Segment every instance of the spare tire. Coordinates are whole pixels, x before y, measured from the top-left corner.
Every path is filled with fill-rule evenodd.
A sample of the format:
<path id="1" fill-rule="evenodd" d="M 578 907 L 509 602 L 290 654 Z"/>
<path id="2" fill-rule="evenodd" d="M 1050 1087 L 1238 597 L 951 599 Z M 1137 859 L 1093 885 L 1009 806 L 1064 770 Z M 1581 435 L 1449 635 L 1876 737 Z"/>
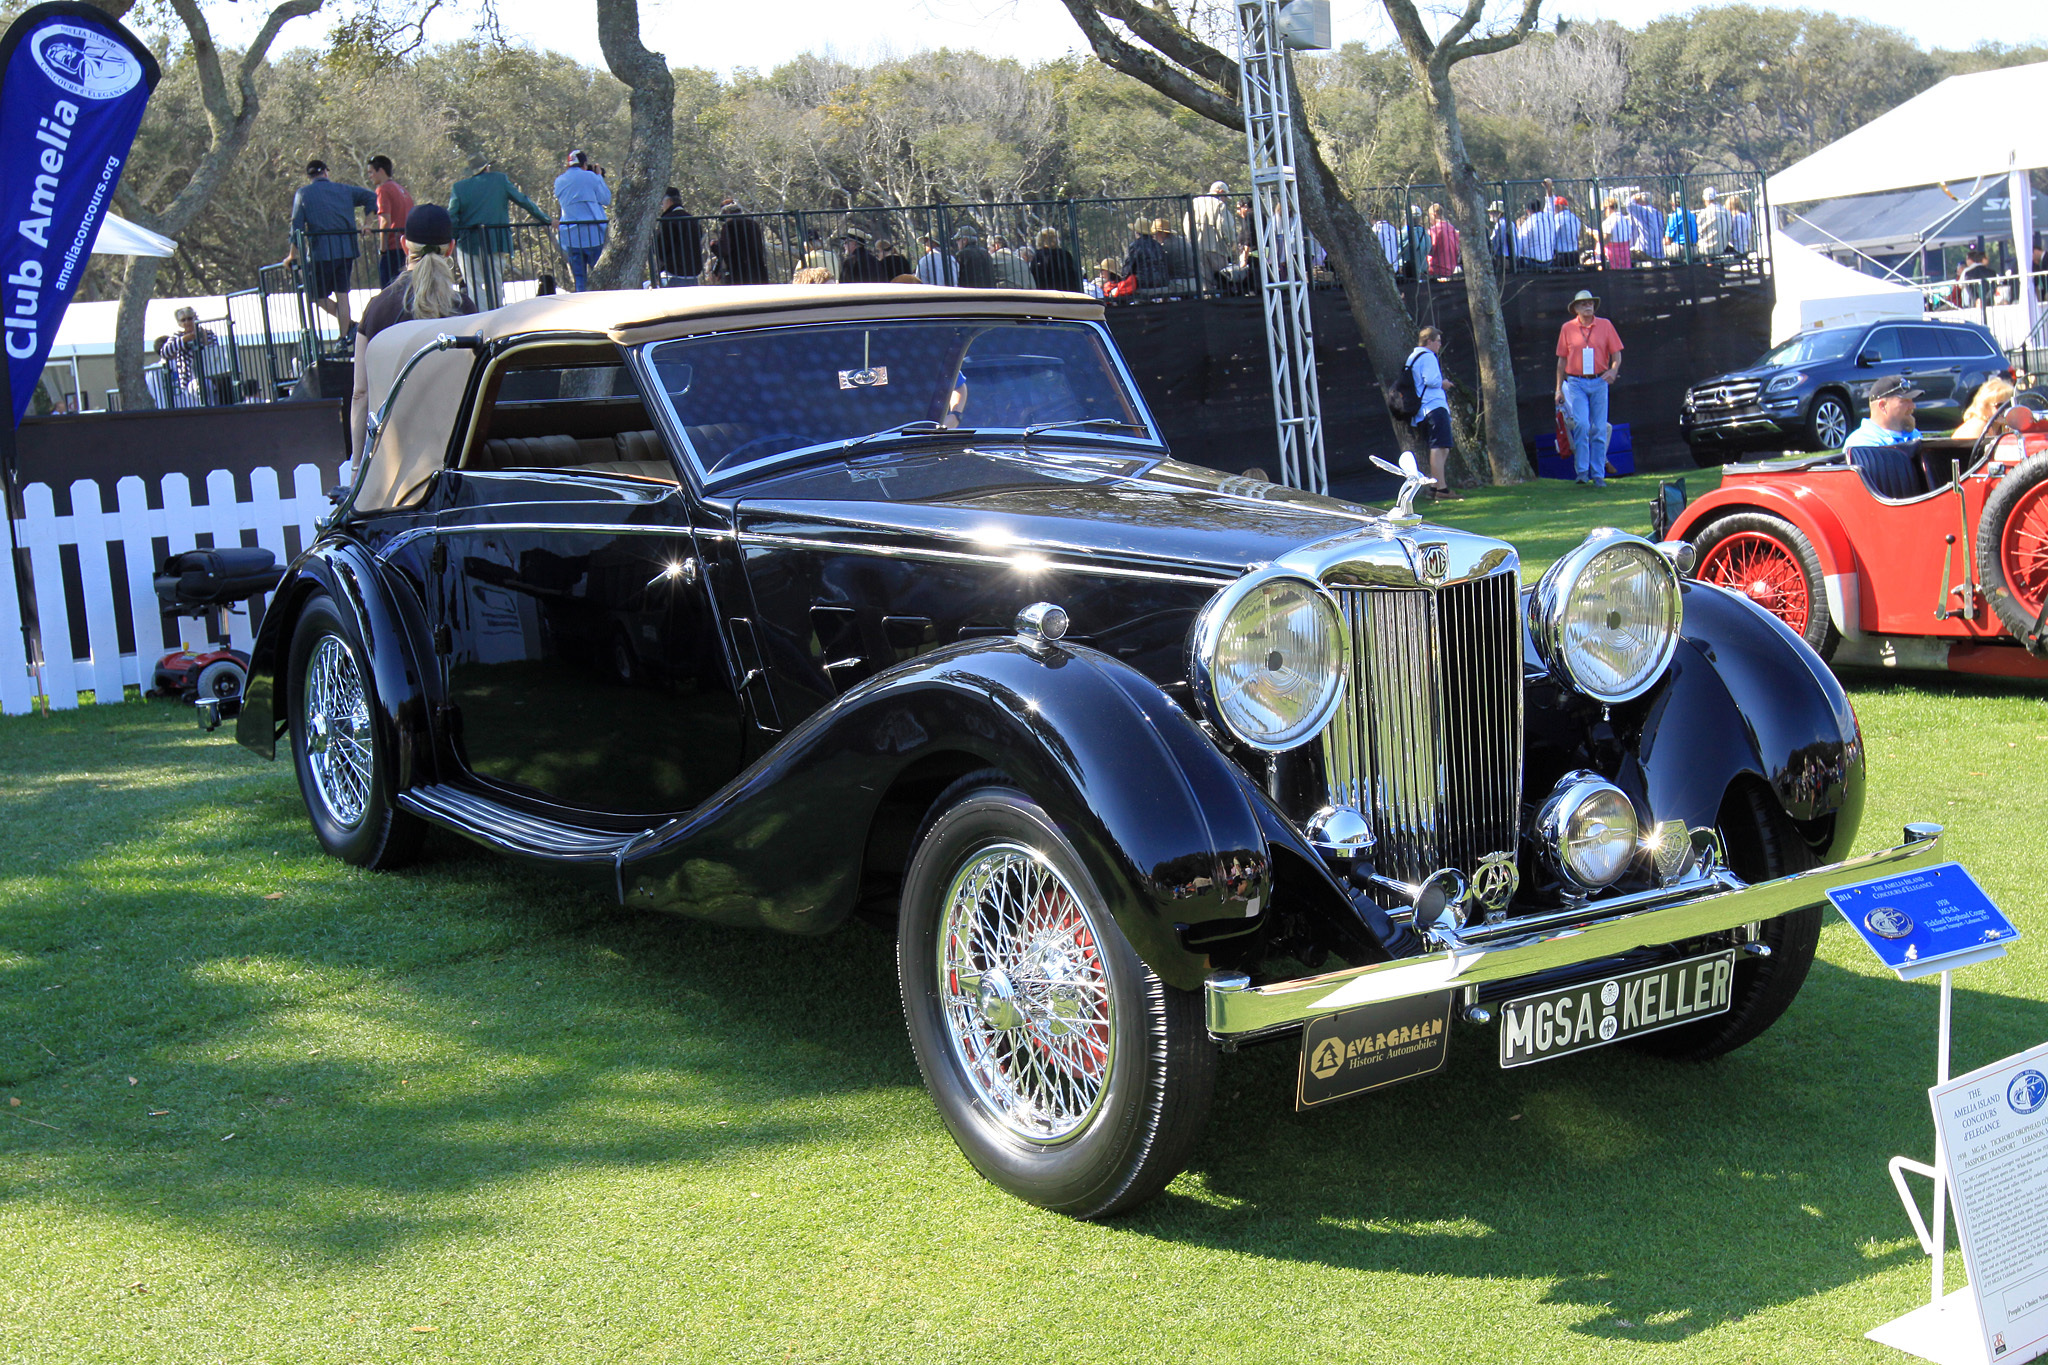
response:
<path id="1" fill-rule="evenodd" d="M 2048 642 L 2039 635 L 2044 605 L 2048 605 L 2048 453 L 2029 457 L 2001 479 L 1987 501 L 1980 522 L 1976 545 L 1978 569 L 1987 599 L 2000 620 L 2032 653 L 2048 653 Z"/>

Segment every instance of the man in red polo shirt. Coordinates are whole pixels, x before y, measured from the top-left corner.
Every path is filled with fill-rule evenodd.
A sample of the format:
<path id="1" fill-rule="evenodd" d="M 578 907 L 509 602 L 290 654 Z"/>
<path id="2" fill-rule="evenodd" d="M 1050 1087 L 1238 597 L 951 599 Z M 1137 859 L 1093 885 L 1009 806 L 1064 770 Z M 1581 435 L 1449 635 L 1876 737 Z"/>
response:
<path id="1" fill-rule="evenodd" d="M 414 205 L 413 197 L 394 178 L 394 164 L 388 156 L 380 154 L 370 158 L 367 164 L 370 182 L 376 194 L 378 226 L 386 230 L 380 234 L 379 265 L 379 288 L 386 287 L 407 268 L 402 231 Z"/>
<path id="2" fill-rule="evenodd" d="M 1556 400 L 1566 414 L 1574 451 L 1575 483 L 1604 488 L 1607 451 L 1611 428 L 1609 421 L 1609 388 L 1618 374 L 1623 346 L 1611 322 L 1597 315 L 1599 299 L 1588 290 L 1580 290 L 1571 302 L 1572 317 L 1563 324 L 1557 346 Z"/>

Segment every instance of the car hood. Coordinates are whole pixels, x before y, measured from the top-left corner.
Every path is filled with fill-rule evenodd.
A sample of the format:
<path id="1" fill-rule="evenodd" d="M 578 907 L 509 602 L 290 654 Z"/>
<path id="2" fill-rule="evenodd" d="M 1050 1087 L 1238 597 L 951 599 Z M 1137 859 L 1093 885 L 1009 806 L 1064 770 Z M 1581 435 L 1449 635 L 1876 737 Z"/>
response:
<path id="1" fill-rule="evenodd" d="M 1752 380 L 1767 380 L 1787 371 L 1783 367 L 1771 366 L 1769 367 L 1753 367 L 1722 373 L 1694 383 L 1690 386 L 1693 391 L 1714 386 L 1719 384 Z"/>
<path id="2" fill-rule="evenodd" d="M 1038 550 L 1100 559 L 1195 567 L 1233 575 L 1307 545 L 1337 537 L 1392 538 L 1393 528 L 1367 507 L 1163 459 L 1064 451 L 955 449 L 904 452 L 798 470 L 752 486 L 740 493 L 735 520 L 744 532 L 793 534 L 829 528 L 838 543 L 937 543 L 989 551 Z"/>

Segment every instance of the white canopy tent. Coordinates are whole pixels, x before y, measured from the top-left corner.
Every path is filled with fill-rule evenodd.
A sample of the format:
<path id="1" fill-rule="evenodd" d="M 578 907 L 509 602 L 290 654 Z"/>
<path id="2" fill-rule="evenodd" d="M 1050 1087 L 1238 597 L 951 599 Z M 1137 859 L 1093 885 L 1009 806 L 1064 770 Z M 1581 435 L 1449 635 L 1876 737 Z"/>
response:
<path id="1" fill-rule="evenodd" d="M 1765 183 L 1769 200 L 1777 206 L 1932 184 L 1976 183 L 2006 177 L 2015 249 L 2023 272 L 2028 266 L 2033 230 L 2030 170 L 2048 167 L 2048 119 L 2041 118 L 2044 91 L 2048 91 L 2048 62 L 1950 77 L 1773 176 Z M 2028 336 L 2033 338 L 2041 320 L 2033 289 L 2018 289 Z"/>
<path id="2" fill-rule="evenodd" d="M 1840 264 L 1780 234 L 1772 247 L 1776 301 L 1772 316 L 1771 340 L 1774 346 L 1803 331 L 1821 327 L 1853 325 L 1891 317 L 1919 318 L 1923 310 L 1922 294 L 1916 287 L 1887 282 Z"/>
<path id="3" fill-rule="evenodd" d="M 132 256 L 169 257 L 175 252 L 177 243 L 169 238 L 110 212 L 104 216 L 94 242 L 93 254 Z"/>

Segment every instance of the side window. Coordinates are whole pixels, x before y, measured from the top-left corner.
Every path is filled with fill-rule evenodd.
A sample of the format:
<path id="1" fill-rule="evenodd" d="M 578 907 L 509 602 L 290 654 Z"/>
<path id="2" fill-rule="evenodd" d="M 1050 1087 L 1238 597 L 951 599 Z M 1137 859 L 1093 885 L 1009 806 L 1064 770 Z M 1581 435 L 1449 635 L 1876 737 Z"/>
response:
<path id="1" fill-rule="evenodd" d="M 1955 352 L 1951 350 L 1944 335 L 1947 328 L 1928 326 L 1900 328 L 1905 333 L 1906 359 L 1931 359 L 1952 358 Z"/>
<path id="2" fill-rule="evenodd" d="M 2003 352 L 1983 333 L 1971 327 L 1955 327 L 1950 330 L 1950 340 L 1956 347 L 1958 354 L 1970 359 L 1989 358 L 2003 358 Z"/>
<path id="3" fill-rule="evenodd" d="M 1887 327 L 1877 329 L 1866 338 L 1859 353 L 1875 352 L 1881 362 L 1896 361 L 1902 359 L 1899 328 Z"/>
<path id="4" fill-rule="evenodd" d="M 677 479 L 631 372 L 614 355 L 596 363 L 548 363 L 545 351 L 523 366 L 515 353 L 487 384 L 483 404 L 462 463 L 464 468 L 482 470 L 546 469 L 615 474 L 673 482 Z"/>

